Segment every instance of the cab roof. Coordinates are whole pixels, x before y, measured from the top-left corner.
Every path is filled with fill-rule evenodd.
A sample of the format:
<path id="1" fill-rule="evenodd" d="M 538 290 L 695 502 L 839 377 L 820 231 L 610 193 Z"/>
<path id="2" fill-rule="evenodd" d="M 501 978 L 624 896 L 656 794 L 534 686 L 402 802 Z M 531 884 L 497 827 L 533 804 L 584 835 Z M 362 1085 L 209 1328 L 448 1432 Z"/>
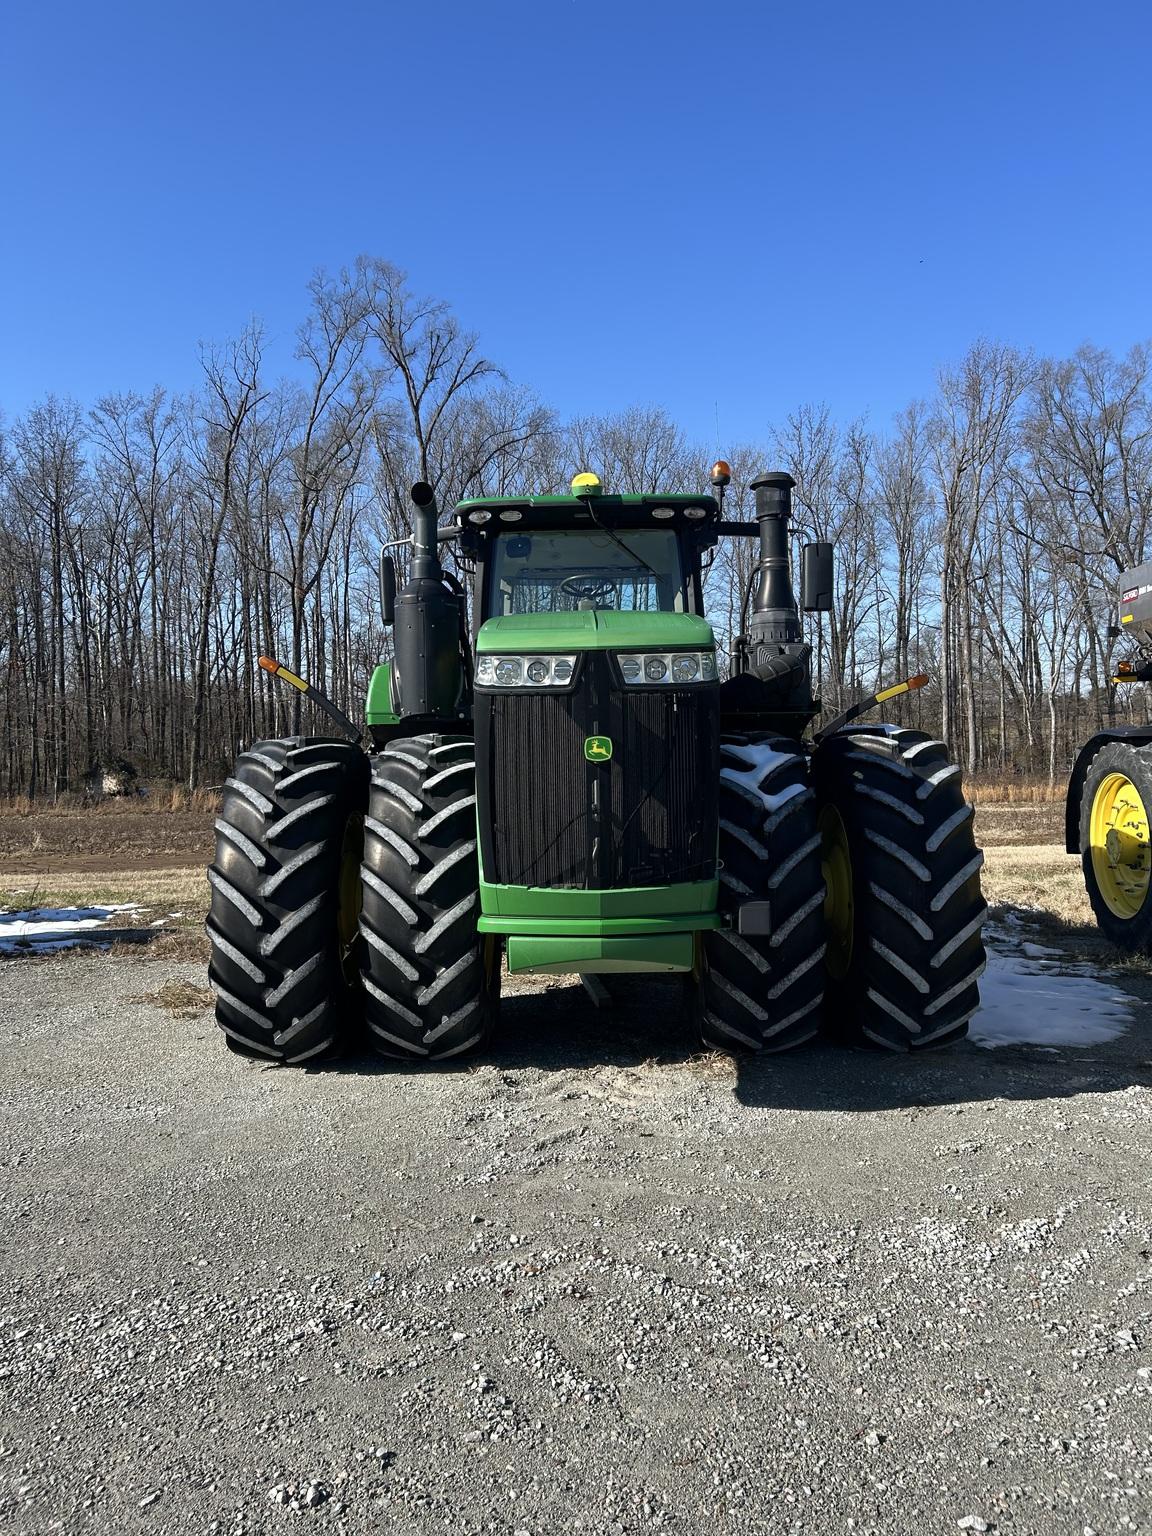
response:
<path id="1" fill-rule="evenodd" d="M 614 526 L 706 525 L 720 518 L 720 507 L 712 495 L 653 495 L 600 494 L 591 496 L 557 495 L 494 498 L 490 497 L 472 498 L 460 501 L 455 508 L 455 518 L 460 526 L 480 527 L 489 521 L 540 527 L 559 527 L 588 524 L 593 527 L 597 521 Z M 661 518 L 654 515 L 660 509 L 670 509 L 672 516 Z M 685 514 L 690 508 L 705 515 L 686 518 Z M 476 512 L 487 513 L 488 517 L 474 518 Z M 519 513 L 520 517 L 500 517 L 508 513 Z"/>

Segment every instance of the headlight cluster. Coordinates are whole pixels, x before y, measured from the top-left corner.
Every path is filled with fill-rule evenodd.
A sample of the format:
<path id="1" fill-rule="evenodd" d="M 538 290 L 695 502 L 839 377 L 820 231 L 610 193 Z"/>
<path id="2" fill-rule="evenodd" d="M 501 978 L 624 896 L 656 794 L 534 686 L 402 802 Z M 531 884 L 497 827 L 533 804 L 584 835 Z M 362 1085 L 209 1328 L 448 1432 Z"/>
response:
<path id="1" fill-rule="evenodd" d="M 478 686 L 497 687 L 535 687 L 566 686 L 573 678 L 576 659 L 575 655 L 484 655 L 478 658 L 475 680 Z"/>
<path id="2" fill-rule="evenodd" d="M 632 654 L 621 655 L 618 659 L 624 682 L 630 685 L 669 685 L 716 682 L 718 676 L 714 653 L 710 651 Z"/>

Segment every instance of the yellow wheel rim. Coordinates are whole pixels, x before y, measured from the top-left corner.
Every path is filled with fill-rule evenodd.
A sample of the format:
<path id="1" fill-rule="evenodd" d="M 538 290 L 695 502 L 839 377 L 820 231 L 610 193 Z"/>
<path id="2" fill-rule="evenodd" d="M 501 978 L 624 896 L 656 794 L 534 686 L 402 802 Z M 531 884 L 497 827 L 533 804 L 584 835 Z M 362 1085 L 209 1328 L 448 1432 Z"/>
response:
<path id="1" fill-rule="evenodd" d="M 1119 918 L 1128 920 L 1137 916 L 1147 900 L 1150 877 L 1150 834 L 1148 814 L 1141 796 L 1133 782 L 1124 774 L 1117 772 L 1106 775 L 1097 788 L 1092 803 L 1090 818 L 1090 839 L 1091 861 L 1097 887 L 1109 910 Z"/>
<path id="2" fill-rule="evenodd" d="M 363 818 L 354 814 L 346 822 L 341 854 L 337 894 L 337 928 L 340 962 L 346 981 L 351 985 L 356 979 L 356 957 L 355 950 L 362 902 L 361 861 L 363 846 Z"/>
<path id="3" fill-rule="evenodd" d="M 847 974 L 852 958 L 854 926 L 854 900 L 851 856 L 843 820 L 835 806 L 827 805 L 820 812 L 819 823 L 822 845 L 821 858 L 826 889 L 824 909 L 827 948 L 826 963 L 830 975 L 839 981 Z"/>

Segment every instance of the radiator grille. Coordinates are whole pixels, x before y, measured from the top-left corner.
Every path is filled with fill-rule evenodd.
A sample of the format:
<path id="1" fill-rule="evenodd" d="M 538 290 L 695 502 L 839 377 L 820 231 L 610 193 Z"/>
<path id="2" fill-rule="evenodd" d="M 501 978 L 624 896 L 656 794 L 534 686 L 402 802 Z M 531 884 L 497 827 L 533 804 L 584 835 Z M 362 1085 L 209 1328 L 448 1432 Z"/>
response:
<path id="1" fill-rule="evenodd" d="M 631 690 L 615 684 L 609 658 L 601 652 L 583 657 L 578 687 L 570 694 L 477 694 L 476 711 L 479 822 L 485 878 L 499 884 L 598 889 L 666 884 L 711 878 L 715 875 L 718 777 L 718 706 L 716 689 Z M 611 735 L 615 749 L 610 764 L 590 764 L 584 759 L 584 738 L 595 733 Z"/>
<path id="2" fill-rule="evenodd" d="M 585 883 L 592 837 L 583 744 L 586 733 L 580 717 L 583 700 L 577 695 L 509 695 L 486 696 L 482 704 L 490 706 L 489 776 L 480 765 L 480 823 L 487 835 L 484 861 L 486 878 L 502 883 L 539 886 L 582 887 Z"/>
<path id="3" fill-rule="evenodd" d="M 718 767 L 716 760 L 716 692 L 632 690 L 615 695 L 612 734 L 617 747 L 610 765 L 611 793 L 608 886 L 655 885 L 713 877 L 715 870 Z"/>

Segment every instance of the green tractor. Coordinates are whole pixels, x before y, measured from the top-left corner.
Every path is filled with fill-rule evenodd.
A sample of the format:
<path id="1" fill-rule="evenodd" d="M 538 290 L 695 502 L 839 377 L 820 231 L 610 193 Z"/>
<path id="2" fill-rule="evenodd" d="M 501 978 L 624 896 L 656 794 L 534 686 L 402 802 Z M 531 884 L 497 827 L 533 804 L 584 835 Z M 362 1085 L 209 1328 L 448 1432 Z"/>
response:
<path id="1" fill-rule="evenodd" d="M 819 711 L 790 568 L 791 477 L 771 472 L 754 482 L 755 522 L 728 521 L 723 513 L 728 466 L 714 467 L 711 494 L 607 495 L 594 475 L 577 475 L 569 495 L 466 499 L 442 529 L 431 487 L 415 485 L 408 579 L 399 591 L 393 554 L 381 555 L 381 600 L 394 658 L 374 671 L 367 702 L 368 755 L 357 727 L 301 679 L 263 663 L 315 698 L 340 725 L 341 737 L 258 741 L 241 754 L 223 795 L 211 881 L 211 969 L 219 1022 L 232 1049 L 287 1063 L 315 1062 L 366 1033 L 376 1050 L 404 1061 L 449 1059 L 483 1047 L 497 1019 L 501 974 L 679 973 L 704 1042 L 725 1051 L 782 1051 L 818 1033 L 902 1051 L 944 1046 L 965 1034 L 984 964 L 979 854 L 958 770 L 943 743 L 915 729 L 854 723 L 865 709 L 927 680 L 919 677 L 875 695 L 807 737 Z M 704 573 L 721 536 L 760 541 L 729 676 L 722 681 L 704 602 Z M 832 545 L 807 544 L 801 563 L 802 608 L 816 614 L 832 606 Z M 443 568 L 438 550 L 450 540 L 472 592 Z"/>

